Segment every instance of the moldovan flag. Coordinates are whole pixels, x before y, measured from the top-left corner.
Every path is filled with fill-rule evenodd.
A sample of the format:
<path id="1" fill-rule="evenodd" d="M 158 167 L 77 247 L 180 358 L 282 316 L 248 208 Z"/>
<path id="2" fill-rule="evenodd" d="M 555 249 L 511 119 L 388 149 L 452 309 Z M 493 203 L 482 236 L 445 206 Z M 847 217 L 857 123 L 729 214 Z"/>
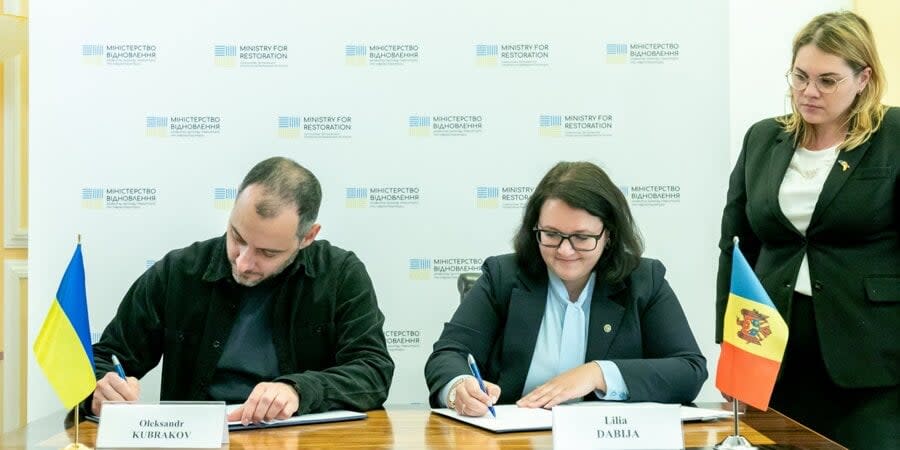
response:
<path id="1" fill-rule="evenodd" d="M 716 386 L 721 392 L 762 410 L 767 410 L 788 339 L 788 327 L 740 251 L 735 239 L 731 277 L 731 289 L 724 318 L 723 337 L 717 371 Z"/>
<path id="2" fill-rule="evenodd" d="M 66 409 L 71 409 L 93 392 L 96 383 L 88 317 L 85 283 L 85 277 L 81 246 L 78 244 L 61 282 L 54 300 L 34 344 L 36 360 Z"/>

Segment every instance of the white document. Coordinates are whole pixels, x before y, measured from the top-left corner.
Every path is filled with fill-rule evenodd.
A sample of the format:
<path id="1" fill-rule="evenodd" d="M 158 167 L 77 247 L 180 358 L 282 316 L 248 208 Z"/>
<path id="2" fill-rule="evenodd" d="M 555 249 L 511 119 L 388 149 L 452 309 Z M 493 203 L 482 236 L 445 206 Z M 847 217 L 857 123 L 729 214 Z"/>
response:
<path id="1" fill-rule="evenodd" d="M 253 423 L 246 425 L 242 425 L 240 421 L 228 421 L 228 430 L 235 431 L 277 427 L 307 424 L 334 422 L 365 419 L 368 416 L 364 413 L 345 410 L 336 410 L 320 413 L 316 413 L 293 416 L 287 419 L 274 420 L 258 423 Z M 226 406 L 226 415 L 237 409 L 241 405 L 235 404 Z"/>
<path id="2" fill-rule="evenodd" d="M 440 408 L 432 409 L 432 412 L 448 417 L 497 433 L 520 431 L 547 430 L 551 429 L 553 417 L 550 410 L 538 408 L 520 408 L 514 404 L 507 405 L 495 405 L 496 418 L 489 413 L 481 417 L 460 416 L 455 410 L 447 408 Z"/>
<path id="3" fill-rule="evenodd" d="M 552 411 L 538 408 L 520 408 L 513 404 L 508 405 L 495 405 L 496 419 L 488 413 L 481 417 L 460 416 L 455 410 L 446 408 L 434 408 L 432 412 L 497 433 L 524 431 L 549 430 L 553 427 Z M 710 421 L 732 417 L 731 411 L 708 409 L 686 406 L 680 406 L 681 422 L 700 421 Z M 583 402 L 572 406 L 629 405 L 642 405 L 647 406 L 662 405 L 662 403 L 645 402 L 639 403 L 609 402 Z"/>

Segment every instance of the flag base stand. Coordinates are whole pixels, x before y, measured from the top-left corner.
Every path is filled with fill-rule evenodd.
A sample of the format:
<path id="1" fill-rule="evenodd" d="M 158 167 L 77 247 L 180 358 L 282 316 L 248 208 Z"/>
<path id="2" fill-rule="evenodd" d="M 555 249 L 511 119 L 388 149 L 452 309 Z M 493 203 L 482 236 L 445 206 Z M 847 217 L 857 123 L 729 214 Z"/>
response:
<path id="1" fill-rule="evenodd" d="M 722 441 L 722 442 L 715 446 L 715 449 L 720 450 L 756 450 L 759 448 L 752 445 L 747 439 L 739 435 L 734 436 L 729 436 Z"/>
<path id="2" fill-rule="evenodd" d="M 737 398 L 732 398 L 733 416 L 734 434 L 727 437 L 722 442 L 715 446 L 715 449 L 720 450 L 758 450 L 758 447 L 754 446 L 745 438 L 740 434 L 738 417 L 739 413 L 739 406 Z"/>
<path id="3" fill-rule="evenodd" d="M 72 443 L 66 446 L 63 450 L 90 450 L 91 448 L 81 443 L 75 442 L 77 443 Z"/>

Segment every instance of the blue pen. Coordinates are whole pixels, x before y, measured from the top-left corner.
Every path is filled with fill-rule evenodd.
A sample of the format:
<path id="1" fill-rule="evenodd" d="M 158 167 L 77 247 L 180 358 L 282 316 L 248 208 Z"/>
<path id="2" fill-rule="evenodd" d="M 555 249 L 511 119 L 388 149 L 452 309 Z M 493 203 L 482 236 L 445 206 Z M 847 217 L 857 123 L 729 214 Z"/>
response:
<path id="1" fill-rule="evenodd" d="M 112 355 L 111 358 L 114 365 L 114 367 L 119 376 L 124 380 L 126 380 L 126 376 L 123 368 L 118 359 L 116 355 Z"/>
<path id="2" fill-rule="evenodd" d="M 486 395 L 488 392 L 479 371 L 474 358 L 470 353 L 468 356 L 468 363 L 471 371 L 473 375 L 477 380 L 481 389 Z M 489 404 L 488 408 L 493 417 L 496 417 L 496 413 L 494 407 Z"/>

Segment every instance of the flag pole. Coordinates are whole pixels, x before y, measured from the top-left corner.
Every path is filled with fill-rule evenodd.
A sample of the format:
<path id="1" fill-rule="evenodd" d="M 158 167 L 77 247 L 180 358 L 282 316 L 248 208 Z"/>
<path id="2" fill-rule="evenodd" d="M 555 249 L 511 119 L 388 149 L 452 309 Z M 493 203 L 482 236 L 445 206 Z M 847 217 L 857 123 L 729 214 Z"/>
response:
<path id="1" fill-rule="evenodd" d="M 74 408 L 74 425 L 75 431 L 74 442 L 64 447 L 64 450 L 89 450 L 89 447 L 79 442 L 79 430 L 80 426 L 79 411 L 80 405 L 76 405 Z"/>
<path id="2" fill-rule="evenodd" d="M 733 421 L 733 426 L 734 428 L 733 435 L 726 437 L 722 442 L 715 446 L 715 449 L 720 450 L 757 450 L 758 448 L 754 446 L 745 438 L 740 434 L 739 425 L 739 402 L 736 397 L 732 397 Z M 739 244 L 739 237 L 734 235 L 733 240 L 734 247 L 737 248 Z"/>
<path id="3" fill-rule="evenodd" d="M 74 442 L 66 446 L 63 450 L 86 450 L 90 448 L 83 444 L 79 441 L 80 420 L 79 413 L 80 405 L 76 405 L 74 408 L 74 426 L 75 430 Z M 79 245 L 81 244 L 81 234 L 77 232 L 76 244 Z"/>
<path id="4" fill-rule="evenodd" d="M 734 434 L 725 438 L 722 442 L 715 446 L 715 449 L 720 450 L 758 450 L 758 447 L 754 446 L 744 437 L 740 435 L 738 415 L 739 411 L 739 401 L 735 398 L 732 399 L 733 410 L 734 430 Z"/>

